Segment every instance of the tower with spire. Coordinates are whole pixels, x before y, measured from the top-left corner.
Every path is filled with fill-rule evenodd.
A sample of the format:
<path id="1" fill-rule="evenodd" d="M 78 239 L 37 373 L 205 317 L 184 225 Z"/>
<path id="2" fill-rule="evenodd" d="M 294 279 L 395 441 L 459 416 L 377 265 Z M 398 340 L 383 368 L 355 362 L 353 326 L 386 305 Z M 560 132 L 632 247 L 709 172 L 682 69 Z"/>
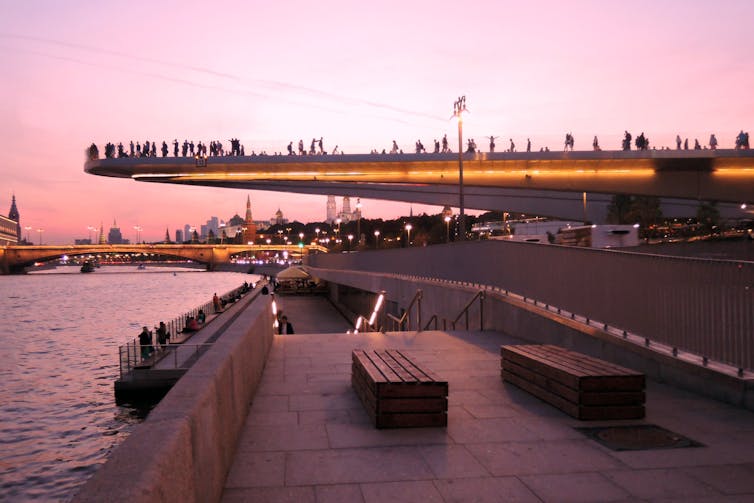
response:
<path id="1" fill-rule="evenodd" d="M 334 223 L 337 217 L 337 210 L 335 196 L 333 195 L 327 195 L 326 214 L 326 222 L 330 224 Z"/>
<path id="2" fill-rule="evenodd" d="M 20 219 L 20 215 L 18 211 L 16 203 L 15 194 L 12 194 L 12 201 L 8 216 L 9 219 L 16 222 L 16 238 L 17 236 L 16 242 L 20 242 L 22 234 L 21 233 Z"/>
<path id="3" fill-rule="evenodd" d="M 243 243 L 254 243 L 256 239 L 256 225 L 253 220 L 251 206 L 250 197 L 251 196 L 247 195 L 246 211 L 245 218 L 243 236 Z"/>

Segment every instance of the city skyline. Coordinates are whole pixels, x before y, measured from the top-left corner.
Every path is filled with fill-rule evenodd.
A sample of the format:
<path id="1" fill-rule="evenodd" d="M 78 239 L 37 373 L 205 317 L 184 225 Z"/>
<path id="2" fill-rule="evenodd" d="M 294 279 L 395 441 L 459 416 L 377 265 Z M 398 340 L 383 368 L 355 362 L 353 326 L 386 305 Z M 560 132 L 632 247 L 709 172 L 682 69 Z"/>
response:
<path id="1" fill-rule="evenodd" d="M 653 147 L 673 146 L 676 134 L 705 144 L 714 132 L 723 148 L 731 148 L 738 130 L 750 130 L 754 107 L 751 45 L 754 40 L 748 25 L 754 14 L 751 2 L 728 0 L 716 3 L 671 1 L 635 2 L 628 6 L 594 1 L 518 3 L 510 2 L 469 2 L 461 9 L 447 2 L 388 2 L 366 7 L 342 1 L 325 1 L 313 7 L 298 2 L 252 3 L 221 2 L 213 6 L 136 2 L 127 10 L 140 18 L 138 28 L 111 5 L 85 1 L 19 3 L 6 6 L 0 25 L 0 82 L 4 90 L 0 176 L 6 189 L 0 196 L 3 213 L 17 195 L 22 227 L 43 228 L 44 242 L 65 243 L 87 235 L 87 227 L 118 220 L 126 230 L 138 224 L 144 240 L 157 241 L 186 222 L 202 223 L 208 214 L 235 214 L 246 194 L 225 189 L 150 184 L 91 176 L 83 173 L 84 149 L 94 141 L 102 150 L 106 142 L 223 141 L 238 137 L 247 151 L 285 152 L 288 143 L 323 138 L 325 149 L 356 153 L 390 149 L 393 139 L 408 153 L 419 139 L 428 148 L 445 134 L 457 150 L 452 103 L 465 94 L 470 112 L 464 132 L 486 152 L 489 136 L 496 136 L 497 151 L 508 149 L 511 138 L 521 151 L 530 137 L 533 149 L 561 150 L 565 133 L 573 133 L 576 150 L 589 150 L 596 134 L 603 149 L 617 150 L 624 130 L 647 134 Z M 326 197 L 250 191 L 255 216 L 272 215 L 280 206 L 292 221 L 323 220 Z M 410 204 L 361 200 L 369 218 L 392 218 L 409 213 Z M 414 212 L 440 213 L 442 207 L 414 205 Z M 202 8 L 201 30 L 195 13 Z"/>

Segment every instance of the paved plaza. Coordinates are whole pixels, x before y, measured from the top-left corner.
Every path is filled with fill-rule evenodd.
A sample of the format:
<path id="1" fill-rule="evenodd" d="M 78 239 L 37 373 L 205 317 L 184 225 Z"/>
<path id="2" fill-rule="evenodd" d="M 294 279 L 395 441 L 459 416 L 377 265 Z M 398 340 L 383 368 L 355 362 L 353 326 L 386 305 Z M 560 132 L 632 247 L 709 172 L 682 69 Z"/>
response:
<path id="1" fill-rule="evenodd" d="M 526 343 L 497 332 L 422 332 L 346 334 L 347 322 L 321 297 L 280 297 L 280 302 L 297 334 L 276 336 L 258 392 L 253 402 L 225 486 L 223 501 L 296 502 L 541 502 L 676 501 L 754 502 L 754 413 L 651 381 L 647 383 L 647 418 L 637 421 L 587 422 L 577 420 L 500 379 L 500 345 Z M 449 382 L 448 428 L 375 429 L 351 386 L 351 350 L 402 348 Z M 682 448 L 614 451 L 583 435 L 576 427 L 651 423 L 690 438 L 702 446 Z"/>

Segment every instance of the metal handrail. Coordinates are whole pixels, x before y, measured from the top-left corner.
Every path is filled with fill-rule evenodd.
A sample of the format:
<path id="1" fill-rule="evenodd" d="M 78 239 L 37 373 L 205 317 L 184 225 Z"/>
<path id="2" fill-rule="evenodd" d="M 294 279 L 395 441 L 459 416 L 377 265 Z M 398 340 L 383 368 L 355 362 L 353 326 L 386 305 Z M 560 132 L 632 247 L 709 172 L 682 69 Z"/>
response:
<path id="1" fill-rule="evenodd" d="M 121 364 L 120 374 L 121 378 L 140 368 L 155 370 L 185 370 L 191 367 L 198 357 L 209 349 L 213 345 L 210 343 L 202 344 L 172 344 L 161 347 L 154 347 L 150 345 L 127 344 L 119 347 L 119 357 Z M 149 354 L 146 358 L 143 357 L 145 348 Z"/>
<path id="2" fill-rule="evenodd" d="M 465 322 L 466 330 L 470 329 L 469 328 L 469 310 L 478 297 L 480 301 L 480 330 L 484 331 L 484 300 L 486 295 L 484 290 L 480 290 L 466 305 L 461 311 L 455 319 L 450 323 L 455 331 L 456 324 L 461 317 L 465 315 Z"/>
<path id="3" fill-rule="evenodd" d="M 485 290 L 481 290 L 470 299 L 454 320 L 449 322 L 454 331 L 457 323 L 461 317 L 465 315 L 465 322 L 466 330 L 469 330 L 469 311 L 471 307 L 478 298 L 480 301 L 480 330 L 484 331 L 484 300 L 486 296 Z M 437 314 L 434 313 L 422 330 L 427 330 L 434 322 L 434 329 L 437 330 L 438 326 L 439 318 Z M 442 318 L 443 326 L 443 330 L 447 330 L 448 318 Z"/>
<path id="4" fill-rule="evenodd" d="M 121 377 L 132 371 L 135 367 L 141 364 L 141 347 L 137 336 L 125 344 L 119 347 L 119 359 L 120 373 Z M 213 309 L 213 302 L 209 301 L 184 313 L 184 314 L 166 322 L 168 334 L 168 343 L 166 347 L 174 346 L 170 342 L 170 338 L 177 338 L 178 334 L 182 332 L 186 325 L 186 319 L 190 316 L 196 318 L 200 310 L 207 314 L 211 313 Z M 244 289 L 242 285 L 223 294 L 220 298 L 237 298 Z M 151 346 L 154 350 L 155 354 L 158 354 L 164 349 L 154 338 Z"/>
<path id="5" fill-rule="evenodd" d="M 388 312 L 387 317 L 393 321 L 393 331 L 402 331 L 404 322 L 407 323 L 407 326 L 410 330 L 410 314 L 414 304 L 417 304 L 417 330 L 421 330 L 421 301 L 423 294 L 423 290 L 418 289 L 416 293 L 401 317 L 398 318 Z"/>

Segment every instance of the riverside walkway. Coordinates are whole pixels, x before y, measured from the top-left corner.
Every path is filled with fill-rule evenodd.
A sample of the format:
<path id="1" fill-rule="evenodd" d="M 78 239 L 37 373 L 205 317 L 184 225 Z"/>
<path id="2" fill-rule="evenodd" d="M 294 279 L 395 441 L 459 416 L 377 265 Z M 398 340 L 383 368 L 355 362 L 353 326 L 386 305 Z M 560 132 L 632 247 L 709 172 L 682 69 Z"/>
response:
<path id="1" fill-rule="evenodd" d="M 346 334 L 347 322 L 321 297 L 279 297 L 279 304 L 295 328 L 297 334 L 276 336 L 258 389 L 236 447 L 235 458 L 225 483 L 222 501 L 307 502 L 488 502 L 511 501 L 553 502 L 658 501 L 754 501 L 754 413 L 648 380 L 645 420 L 598 422 L 577 420 L 500 379 L 500 345 L 526 342 L 495 332 L 419 332 Z M 375 430 L 350 384 L 352 349 L 394 348 L 405 349 L 449 382 L 448 428 Z M 616 451 L 602 445 L 574 428 L 614 425 L 656 425 L 695 441 L 694 447 L 646 448 L 656 436 L 639 430 L 611 436 L 644 449 Z"/>

